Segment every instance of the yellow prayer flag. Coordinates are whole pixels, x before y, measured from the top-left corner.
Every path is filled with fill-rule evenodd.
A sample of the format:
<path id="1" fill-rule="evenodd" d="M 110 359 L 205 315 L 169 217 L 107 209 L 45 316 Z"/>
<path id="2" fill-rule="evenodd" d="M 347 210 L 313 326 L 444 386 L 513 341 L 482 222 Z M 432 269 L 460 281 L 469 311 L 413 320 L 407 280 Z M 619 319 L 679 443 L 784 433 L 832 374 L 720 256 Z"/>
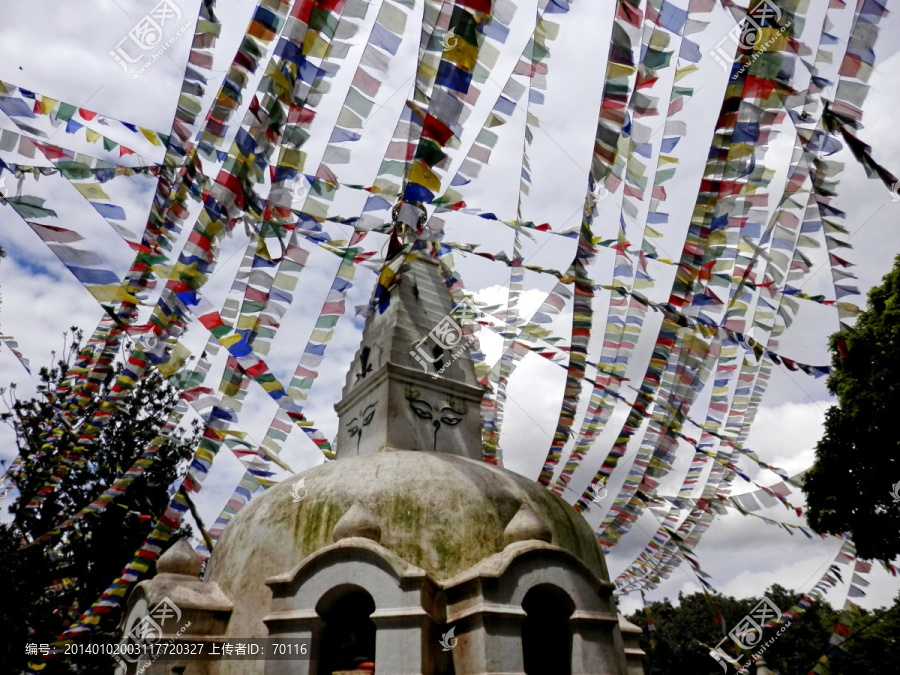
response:
<path id="1" fill-rule="evenodd" d="M 754 44 L 754 51 L 768 52 L 781 51 L 785 50 L 788 44 L 788 37 L 785 31 L 774 27 L 762 27 L 761 33 L 757 38 Z"/>
<path id="2" fill-rule="evenodd" d="M 607 71 L 607 79 L 622 77 L 629 77 L 636 72 L 636 68 L 632 66 L 628 66 L 617 63 L 610 62 L 608 66 Z"/>
<path id="3" fill-rule="evenodd" d="M 258 324 L 258 316 L 253 314 L 241 314 L 238 318 L 235 327 L 238 330 L 251 330 L 256 331 Z"/>
<path id="4" fill-rule="evenodd" d="M 72 185 L 87 199 L 109 199 L 109 197 L 97 183 L 83 183 L 73 182 Z"/>
<path id="5" fill-rule="evenodd" d="M 41 100 L 41 109 L 43 114 L 48 114 L 58 105 L 59 101 L 42 95 Z"/>
<path id="6" fill-rule="evenodd" d="M 329 44 L 316 32 L 308 31 L 305 39 L 303 51 L 307 58 L 312 57 L 322 59 L 326 57 Z"/>
<path id="7" fill-rule="evenodd" d="M 172 350 L 168 361 L 158 366 L 160 373 L 167 379 L 173 376 L 184 364 L 191 355 L 191 350 L 186 347 L 179 341 Z"/>
<path id="8" fill-rule="evenodd" d="M 441 186 L 440 181 L 434 173 L 424 164 L 420 160 L 415 160 L 411 169 L 409 182 L 424 186 L 433 192 L 438 192 Z"/>
<path id="9" fill-rule="evenodd" d="M 223 337 L 219 340 L 222 345 L 226 347 L 226 349 L 239 342 L 242 340 L 241 336 L 236 334 L 228 335 Z"/>
<path id="10" fill-rule="evenodd" d="M 295 472 L 287 464 L 278 457 L 277 453 L 262 445 L 261 448 L 263 452 L 269 459 L 280 467 L 291 473 Z"/>
<path id="11" fill-rule="evenodd" d="M 729 147 L 728 160 L 731 160 L 739 158 L 744 158 L 753 155 L 754 151 L 754 147 L 745 143 L 734 143 Z"/>
<path id="12" fill-rule="evenodd" d="M 299 150 L 288 148 L 282 146 L 278 164 L 281 166 L 286 166 L 301 171 L 306 161 L 306 153 Z"/>
<path id="13" fill-rule="evenodd" d="M 110 284 L 108 285 L 90 285 L 85 287 L 97 301 L 101 303 L 118 302 L 129 302 L 137 305 L 141 303 L 135 296 L 129 293 L 122 287 L 118 285 Z"/>
<path id="14" fill-rule="evenodd" d="M 675 73 L 675 80 L 676 82 L 688 75 L 700 69 L 696 64 L 691 64 L 681 69 L 677 69 Z"/>
<path id="15" fill-rule="evenodd" d="M 161 146 L 161 143 L 157 135 L 154 131 L 140 127 L 138 128 L 142 135 L 150 141 L 153 145 L 157 146 Z"/>
<path id="16" fill-rule="evenodd" d="M 560 29 L 560 24 L 549 21 L 546 17 L 541 19 L 535 31 L 536 34 L 541 41 L 552 41 L 557 39 Z"/>
<path id="17" fill-rule="evenodd" d="M 275 65 L 275 61 L 271 60 L 267 68 L 266 75 L 281 87 L 283 92 L 286 92 L 289 96 L 293 88 L 288 81 L 279 67 Z"/>
<path id="18" fill-rule="evenodd" d="M 454 63 L 467 72 L 472 72 L 475 66 L 478 54 L 478 48 L 464 40 L 457 38 L 456 43 L 452 48 L 445 53 L 444 58 Z"/>

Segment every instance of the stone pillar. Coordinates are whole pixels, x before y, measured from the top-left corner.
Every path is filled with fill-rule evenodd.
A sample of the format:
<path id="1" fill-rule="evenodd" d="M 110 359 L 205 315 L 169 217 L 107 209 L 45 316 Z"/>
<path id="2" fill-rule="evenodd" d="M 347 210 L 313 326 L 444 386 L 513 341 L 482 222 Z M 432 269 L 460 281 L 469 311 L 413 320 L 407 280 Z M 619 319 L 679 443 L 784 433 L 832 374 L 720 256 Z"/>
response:
<path id="1" fill-rule="evenodd" d="M 570 619 L 573 635 L 572 675 L 606 674 L 624 675 L 619 652 L 616 647 L 614 632 L 611 628 L 611 617 L 604 613 L 576 611 Z"/>
<path id="2" fill-rule="evenodd" d="M 642 631 L 639 627 L 626 620 L 623 615 L 619 614 L 619 629 L 622 637 L 625 659 L 625 669 L 626 675 L 644 675 L 643 664 L 645 653 L 640 646 L 640 638 Z"/>
<path id="3" fill-rule="evenodd" d="M 139 583 L 129 599 L 122 623 L 124 645 L 133 644 L 142 638 L 151 639 L 157 643 L 170 642 L 215 642 L 223 640 L 232 609 L 232 603 L 215 582 L 205 582 L 197 578 L 203 564 L 186 539 L 181 539 L 160 558 L 157 564 L 157 574 L 151 579 Z M 218 672 L 218 661 L 188 661 L 154 660 L 150 656 L 137 659 L 122 659 L 116 670 L 117 675 L 134 675 L 140 668 L 142 675 L 181 673 L 185 675 L 205 675 Z"/>
<path id="4" fill-rule="evenodd" d="M 521 628 L 525 613 L 518 607 L 489 606 L 483 604 L 466 614 L 455 614 L 448 617 L 449 624 L 444 630 L 454 627 L 456 635 L 451 652 L 455 675 L 481 675 L 487 673 L 524 673 Z"/>
<path id="5" fill-rule="evenodd" d="M 324 623 L 315 611 L 292 611 L 289 616 L 281 617 L 270 615 L 267 620 L 270 637 L 282 639 L 304 639 L 310 641 L 310 654 L 308 659 L 296 660 L 270 660 L 265 662 L 265 675 L 314 675 L 318 670 L 319 648 L 322 642 L 322 635 L 324 628 Z"/>
<path id="6" fill-rule="evenodd" d="M 370 617 L 376 626 L 376 652 L 375 659 L 377 672 L 401 675 L 434 675 L 434 661 L 428 656 L 433 656 L 433 651 L 427 643 L 427 637 L 434 634 L 433 625 L 423 610 L 416 608 L 409 610 L 397 609 L 376 610 Z"/>

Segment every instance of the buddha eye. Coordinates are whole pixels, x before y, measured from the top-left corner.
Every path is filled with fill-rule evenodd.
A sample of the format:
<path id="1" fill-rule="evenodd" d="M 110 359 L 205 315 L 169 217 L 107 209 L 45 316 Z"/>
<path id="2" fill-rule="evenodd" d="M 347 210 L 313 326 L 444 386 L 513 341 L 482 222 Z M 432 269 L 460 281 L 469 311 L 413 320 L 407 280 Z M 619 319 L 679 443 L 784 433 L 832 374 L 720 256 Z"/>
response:
<path id="1" fill-rule="evenodd" d="M 448 407 L 446 407 L 441 410 L 441 422 L 449 426 L 455 426 L 461 421 L 463 414 Z"/>
<path id="2" fill-rule="evenodd" d="M 414 413 L 419 417 L 423 419 L 433 419 L 432 408 L 427 402 L 418 399 L 410 401 L 410 405 Z"/>
<path id="3" fill-rule="evenodd" d="M 353 418 L 350 422 L 348 426 L 348 433 L 351 437 L 356 436 L 360 432 L 360 428 L 359 423 L 357 418 Z"/>
<path id="4" fill-rule="evenodd" d="M 376 407 L 376 404 L 372 404 L 366 408 L 363 412 L 363 417 L 362 426 L 368 426 L 373 419 Z"/>

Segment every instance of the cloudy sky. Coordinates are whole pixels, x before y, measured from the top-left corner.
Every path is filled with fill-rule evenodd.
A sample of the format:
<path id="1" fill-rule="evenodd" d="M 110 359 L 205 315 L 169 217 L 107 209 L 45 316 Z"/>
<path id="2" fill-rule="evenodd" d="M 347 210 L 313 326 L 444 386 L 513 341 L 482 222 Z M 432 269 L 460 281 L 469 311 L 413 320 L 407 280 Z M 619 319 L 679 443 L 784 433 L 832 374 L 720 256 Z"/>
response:
<path id="1" fill-rule="evenodd" d="M 124 71 L 109 54 L 155 3 L 126 0 L 61 4 L 49 9 L 43 3 L 0 0 L 5 21 L 0 26 L 0 80 L 165 134 L 171 125 L 199 0 L 172 0 L 181 16 L 168 29 L 176 39 L 144 72 Z M 524 218 L 562 230 L 579 222 L 612 25 L 608 5 L 577 0 L 573 4 L 552 47 L 545 104 L 530 111 L 542 121 L 528 150 L 534 185 L 522 205 Z M 68 326 L 77 325 L 89 333 L 102 316 L 96 302 L 9 206 L 0 206 L 0 242 L 9 255 L 0 265 L 0 331 L 15 338 L 33 366 L 46 363 Z M 716 590 L 738 596 L 758 594 L 773 583 L 807 592 L 827 568 L 839 546 L 838 540 L 811 540 L 735 513 L 717 519 L 696 551 Z M 832 404 L 823 380 L 777 368 L 747 444 L 766 462 L 794 474 L 810 466 L 826 409 Z M 531 355 L 525 358 L 510 384 L 502 444 L 506 467 L 536 479 L 554 431 L 565 371 Z M 669 210 L 687 224 L 727 77 L 709 53 L 734 23 L 719 6 L 709 15 L 710 27 L 693 37 L 701 46 L 700 70 L 684 83 L 698 90 L 685 106 L 689 134 L 679 147 L 680 173 L 669 189 Z M 836 206 L 845 210 L 860 289 L 867 290 L 887 272 L 900 248 L 896 227 L 900 204 L 882 185 L 869 180 L 848 153 L 840 153 L 847 166 Z M 367 184 L 373 179 L 392 128 L 409 92 L 419 26 L 411 20 L 351 164 L 337 172 L 343 182 Z M 891 76 L 900 65 L 900 18 L 891 14 L 883 20 L 861 137 L 874 146 L 877 159 L 895 171 L 900 139 L 895 130 L 900 93 Z M 131 261 L 129 249 L 66 180 L 57 175 L 17 183 L 7 175 L 0 191 L 42 196 L 60 216 L 59 225 L 77 230 L 116 272 L 123 275 Z M 310 263 L 301 278 L 302 292 L 288 313 L 266 359 L 283 382 L 293 371 L 339 263 L 334 255 L 310 245 Z M 526 112 L 520 107 L 502 130 L 491 164 L 463 193 L 469 206 L 515 218 Z M 351 311 L 338 325 L 305 411 L 332 438 L 338 424 L 333 410 L 363 324 Z M 470 119 L 460 150 L 452 154 L 451 175 L 460 162 L 527 41 L 534 22 L 533 6 L 520 4 L 505 48 Z M 826 337 L 838 327 L 835 310 L 802 300 L 800 314 L 781 340 L 781 354 L 808 364 L 828 364 Z M 364 46 L 363 36 L 357 36 L 321 107 L 308 146 L 310 174 L 317 166 Z M 255 5 L 249 0 L 228 0 L 218 9 L 222 25 L 207 101 L 219 85 Z M 244 470 L 236 458 L 222 450 L 197 500 L 207 524 L 216 518 Z M 511 229 L 461 213 L 447 218 L 447 240 L 480 244 L 484 251 L 511 251 Z M 126 209 L 126 229 L 140 234 L 156 182 L 144 177 L 117 178 L 103 186 L 113 201 Z M 455 255 L 466 284 L 485 302 L 505 302 L 510 270 L 480 258 Z M 240 226 L 223 243 L 217 268 L 203 294 L 221 307 L 228 294 L 248 238 Z M 574 254 L 574 240 L 537 233 L 523 244 L 527 263 L 565 270 Z M 658 524 L 647 512 L 609 557 L 610 574 L 620 573 L 643 548 Z M 274 403 L 253 385 L 240 417 L 250 439 L 261 440 L 275 411 Z M 44 120 L 39 121 L 53 144 L 119 162 L 120 156 Z M 579 494 L 609 449 L 625 415 L 622 407 L 572 483 Z M 317 464 L 322 457 L 299 430 L 288 438 L 282 457 L 296 472 Z M 34 391 L 34 382 L 7 349 L 0 349 L 0 386 L 15 382 L 22 397 Z M 887 606 L 900 588 L 900 582 L 875 567 L 864 607 Z M 647 598 L 655 599 L 700 589 L 690 569 L 684 565 Z M 801 289 L 834 298 L 830 274 L 821 249 Z M 595 230 L 602 238 L 615 237 L 621 193 L 601 201 Z M 554 284 L 552 277 L 528 273 L 522 313 L 534 311 Z M 157 162 L 162 152 L 114 124 L 95 128 Z M 764 160 L 784 176 L 794 139 L 785 132 L 772 142 Z M 360 267 L 347 306 L 366 303 L 376 275 Z M 658 287 L 648 293 L 653 300 L 665 300 L 671 283 L 671 267 L 650 262 Z M 634 379 L 644 374 L 654 331 L 646 331 L 628 373 Z M 692 456 L 688 450 L 659 490 L 667 495 L 677 490 Z M 661 253 L 679 259 L 686 225 L 662 239 Z M 592 277 L 605 280 L 612 272 L 613 251 L 600 249 Z M 333 213 L 359 215 L 360 195 L 337 198 Z M 814 0 L 807 28 L 813 45 L 826 1 Z M 200 325 L 193 325 L 183 341 L 199 352 L 209 336 Z M 46 159 L 0 150 L 3 161 L 47 166 Z M 740 467 L 762 485 L 776 482 L 776 477 L 744 462 Z M 799 524 L 804 522 L 780 506 L 763 512 L 774 520 Z M 14 457 L 12 434 L 0 429 L 0 460 Z M 490 358 L 499 357 L 500 340 L 488 334 L 481 341 Z M 833 604 L 842 605 L 847 587 L 839 586 L 827 596 Z M 552 326 L 568 340 L 566 310 Z M 370 233 L 364 245 L 380 251 L 384 238 Z M 605 316 L 608 298 L 601 294 L 594 304 L 598 317 Z M 634 442 L 621 466 L 620 482 L 638 444 Z M 20 130 L 0 112 L 0 129 Z M 601 522 L 602 507 L 587 515 L 592 525 Z M 637 607 L 634 596 L 621 600 L 625 611 Z M 346 239 L 347 230 L 332 224 L 327 230 Z M 734 494 L 756 488 L 737 480 Z M 178 38 L 174 31 L 190 21 L 190 27 Z M 370 27 L 376 13 L 370 8 L 365 24 Z M 802 495 L 793 494 L 791 502 L 802 506 Z M 221 357 L 210 375 L 222 373 Z"/>

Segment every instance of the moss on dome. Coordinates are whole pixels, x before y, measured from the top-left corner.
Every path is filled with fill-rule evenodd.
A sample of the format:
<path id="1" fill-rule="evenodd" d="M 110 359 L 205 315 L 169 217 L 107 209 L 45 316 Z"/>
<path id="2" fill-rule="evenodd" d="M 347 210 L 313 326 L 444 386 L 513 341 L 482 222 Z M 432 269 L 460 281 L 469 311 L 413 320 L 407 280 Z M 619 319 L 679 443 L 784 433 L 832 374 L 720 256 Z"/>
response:
<path id="1" fill-rule="evenodd" d="M 410 451 L 393 451 L 352 458 L 317 466 L 266 491 L 239 513 L 225 531 L 210 561 L 206 577 L 217 582 L 235 604 L 235 616 L 229 627 L 245 635 L 265 634 L 261 621 L 271 596 L 265 581 L 269 577 L 289 571 L 314 552 L 333 543 L 332 534 L 337 523 L 356 501 L 362 502 L 381 528 L 381 544 L 408 562 L 425 570 L 438 581 L 450 579 L 505 548 L 504 530 L 523 503 L 527 503 L 552 532 L 552 543 L 575 554 L 602 579 L 609 579 L 591 527 L 568 504 L 538 484 L 512 472 L 458 456 Z M 295 501 L 290 489 L 302 477 L 307 493 L 300 501 Z"/>

